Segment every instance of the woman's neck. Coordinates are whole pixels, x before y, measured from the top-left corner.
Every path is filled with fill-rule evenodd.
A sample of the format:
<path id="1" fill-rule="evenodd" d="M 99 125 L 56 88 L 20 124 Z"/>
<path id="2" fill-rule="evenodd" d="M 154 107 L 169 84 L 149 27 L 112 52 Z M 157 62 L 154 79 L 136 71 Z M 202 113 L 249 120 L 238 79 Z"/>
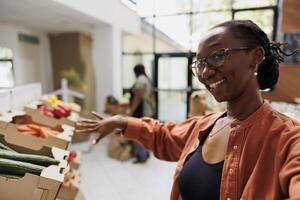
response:
<path id="1" fill-rule="evenodd" d="M 245 119 L 257 110 L 263 103 L 263 99 L 259 91 L 257 91 L 254 93 L 253 91 L 251 95 L 247 94 L 244 94 L 240 97 L 234 100 L 230 101 L 227 102 L 227 113 L 228 115 L 240 120 L 244 120 Z"/>

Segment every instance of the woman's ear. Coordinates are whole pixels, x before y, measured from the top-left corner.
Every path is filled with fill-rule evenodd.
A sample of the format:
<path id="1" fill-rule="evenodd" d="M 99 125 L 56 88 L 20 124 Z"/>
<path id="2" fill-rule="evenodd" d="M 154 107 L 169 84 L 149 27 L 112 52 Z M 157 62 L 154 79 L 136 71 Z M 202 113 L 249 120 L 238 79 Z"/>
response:
<path id="1" fill-rule="evenodd" d="M 265 52 L 263 48 L 262 47 L 258 47 L 253 50 L 252 59 L 253 64 L 251 65 L 256 67 L 258 66 L 264 61 L 265 57 Z"/>

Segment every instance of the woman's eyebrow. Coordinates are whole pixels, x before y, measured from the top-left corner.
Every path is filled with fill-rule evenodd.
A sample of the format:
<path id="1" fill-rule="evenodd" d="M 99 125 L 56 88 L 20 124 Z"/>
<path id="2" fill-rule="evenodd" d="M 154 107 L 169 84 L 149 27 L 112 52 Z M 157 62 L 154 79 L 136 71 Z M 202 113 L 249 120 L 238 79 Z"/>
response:
<path id="1" fill-rule="evenodd" d="M 223 47 L 223 44 L 222 44 L 218 42 L 216 42 L 218 43 L 214 42 L 208 45 L 208 52 L 206 56 L 201 56 L 200 53 L 197 53 L 196 56 L 197 59 L 200 59 L 205 57 L 212 52 L 216 50 L 218 49 L 216 48 L 220 48 Z"/>

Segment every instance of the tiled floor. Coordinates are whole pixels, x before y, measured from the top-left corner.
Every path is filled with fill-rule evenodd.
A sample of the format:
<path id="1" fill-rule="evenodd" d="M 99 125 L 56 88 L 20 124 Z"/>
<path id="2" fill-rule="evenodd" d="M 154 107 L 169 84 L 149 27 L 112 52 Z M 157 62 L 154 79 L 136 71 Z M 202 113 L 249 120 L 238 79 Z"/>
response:
<path id="1" fill-rule="evenodd" d="M 82 162 L 80 167 L 81 177 L 81 189 L 86 199 L 87 200 L 168 200 L 171 188 L 173 175 L 177 163 L 161 161 L 151 156 L 150 160 L 145 164 L 135 165 L 130 161 L 126 162 L 122 162 L 112 159 L 107 156 L 106 148 L 108 141 L 107 137 L 98 144 L 91 148 L 90 142 L 86 142 L 78 144 L 72 144 L 71 149 L 81 150 L 83 154 Z"/>

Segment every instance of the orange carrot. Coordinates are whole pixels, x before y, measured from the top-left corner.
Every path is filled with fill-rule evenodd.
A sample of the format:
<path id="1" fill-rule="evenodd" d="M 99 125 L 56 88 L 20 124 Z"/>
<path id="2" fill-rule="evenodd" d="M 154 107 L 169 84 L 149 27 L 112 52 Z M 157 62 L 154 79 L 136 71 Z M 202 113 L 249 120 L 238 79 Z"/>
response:
<path id="1" fill-rule="evenodd" d="M 30 131 L 31 131 L 33 130 L 26 125 L 19 125 L 18 127 L 17 125 L 17 130 L 21 132 Z"/>
<path id="2" fill-rule="evenodd" d="M 21 134 L 30 135 L 37 135 L 37 132 L 33 131 L 24 131 L 20 133 L 23 133 Z"/>
<path id="3" fill-rule="evenodd" d="M 35 130 L 35 131 L 39 132 L 41 127 L 39 125 L 33 124 L 27 124 L 27 126 L 33 130 Z"/>
<path id="4" fill-rule="evenodd" d="M 45 138 L 47 138 L 49 134 L 47 128 L 43 127 L 42 127 L 40 129 L 40 137 Z"/>

